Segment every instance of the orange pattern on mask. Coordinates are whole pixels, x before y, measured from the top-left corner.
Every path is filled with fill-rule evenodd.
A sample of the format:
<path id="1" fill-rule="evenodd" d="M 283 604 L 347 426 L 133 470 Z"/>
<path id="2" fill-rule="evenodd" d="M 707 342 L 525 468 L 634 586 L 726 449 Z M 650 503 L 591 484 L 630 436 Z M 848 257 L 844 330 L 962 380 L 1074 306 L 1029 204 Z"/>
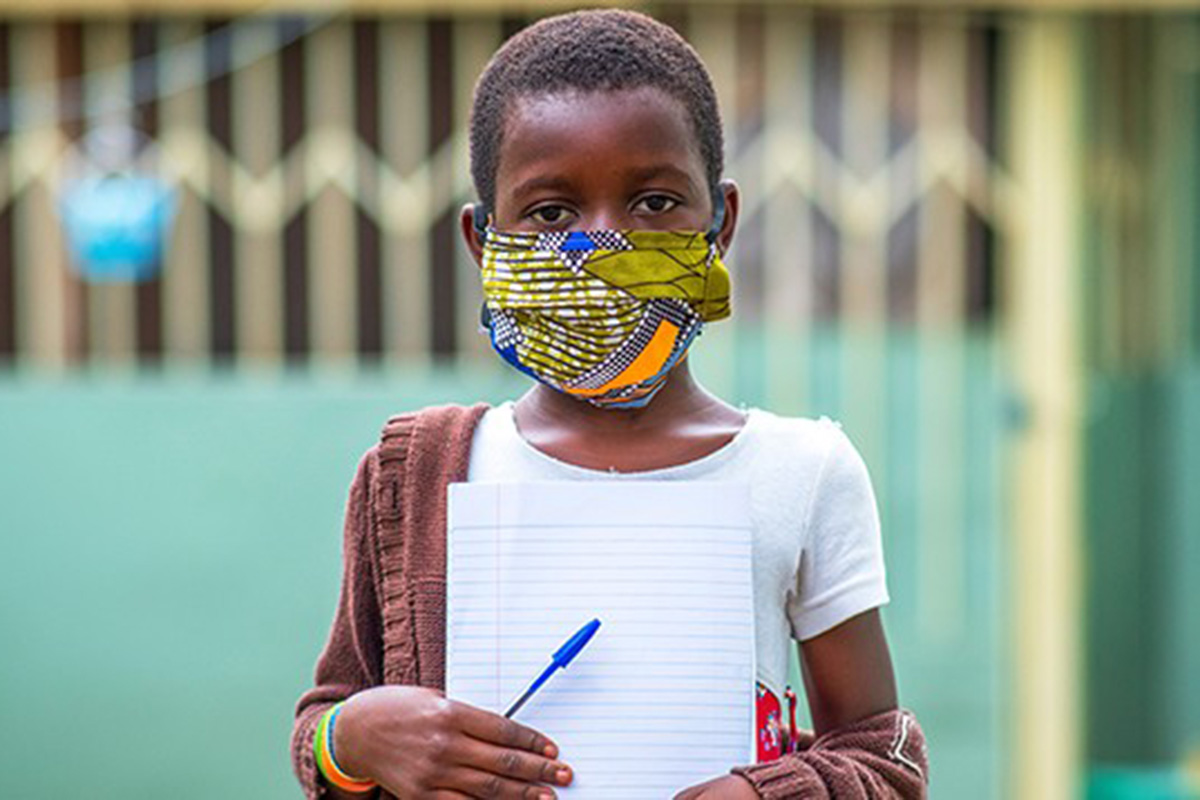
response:
<path id="1" fill-rule="evenodd" d="M 667 320 L 663 320 L 646 347 L 628 367 L 607 383 L 600 387 L 592 389 L 566 388 L 564 390 L 572 394 L 583 396 L 602 395 L 617 387 L 635 384 L 652 377 L 658 373 L 671 355 L 679 328 Z"/>

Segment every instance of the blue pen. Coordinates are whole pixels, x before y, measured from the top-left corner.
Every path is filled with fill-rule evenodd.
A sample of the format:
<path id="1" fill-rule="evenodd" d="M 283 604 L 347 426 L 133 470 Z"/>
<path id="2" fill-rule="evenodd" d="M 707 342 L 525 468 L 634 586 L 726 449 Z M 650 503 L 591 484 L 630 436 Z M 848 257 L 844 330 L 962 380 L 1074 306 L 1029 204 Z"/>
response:
<path id="1" fill-rule="evenodd" d="M 504 715 L 507 719 L 512 717 L 539 688 L 547 681 L 556 670 L 567 667 L 574 658 L 588 643 L 601 625 L 600 619 L 593 619 L 582 627 L 553 654 L 551 663 L 519 698 L 513 702 Z"/>

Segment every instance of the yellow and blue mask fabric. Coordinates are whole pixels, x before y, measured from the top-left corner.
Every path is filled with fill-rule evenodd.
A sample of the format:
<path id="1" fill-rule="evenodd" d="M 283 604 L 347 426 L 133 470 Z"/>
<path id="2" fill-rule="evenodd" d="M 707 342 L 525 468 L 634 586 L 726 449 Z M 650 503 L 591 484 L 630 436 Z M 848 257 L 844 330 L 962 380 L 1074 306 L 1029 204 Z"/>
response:
<path id="1" fill-rule="evenodd" d="M 495 350 L 515 368 L 558 390 L 602 408 L 636 408 L 646 405 L 664 384 L 668 372 L 681 359 L 705 324 L 730 315 L 730 277 L 711 233 L 686 231 L 615 230 L 526 232 L 501 232 L 489 226 L 484 231 L 482 276 L 484 298 L 483 321 Z"/>

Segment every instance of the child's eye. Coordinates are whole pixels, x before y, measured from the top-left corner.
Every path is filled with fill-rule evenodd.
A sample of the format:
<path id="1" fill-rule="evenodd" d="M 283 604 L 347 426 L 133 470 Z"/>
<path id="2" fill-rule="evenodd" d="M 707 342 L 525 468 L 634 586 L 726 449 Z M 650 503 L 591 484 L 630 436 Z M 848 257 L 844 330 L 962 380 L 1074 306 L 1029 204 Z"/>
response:
<path id="1" fill-rule="evenodd" d="M 680 203 L 673 198 L 662 194 L 653 194 L 642 198 L 635 206 L 635 211 L 641 209 L 654 214 L 660 214 L 673 210 Z"/>
<path id="2" fill-rule="evenodd" d="M 546 205 L 537 208 L 528 213 L 537 222 L 547 225 L 556 225 L 566 221 L 570 212 L 564 206 L 558 205 Z"/>

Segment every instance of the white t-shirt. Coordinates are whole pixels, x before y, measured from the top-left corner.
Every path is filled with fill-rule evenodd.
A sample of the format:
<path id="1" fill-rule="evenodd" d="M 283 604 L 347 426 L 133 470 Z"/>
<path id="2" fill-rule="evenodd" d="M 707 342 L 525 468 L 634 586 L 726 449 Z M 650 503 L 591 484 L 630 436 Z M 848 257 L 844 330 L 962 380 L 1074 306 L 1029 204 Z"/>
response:
<path id="1" fill-rule="evenodd" d="M 853 616 L 888 602 L 877 507 L 865 464 L 838 424 L 826 419 L 784 418 L 763 410 L 750 409 L 745 425 L 729 443 L 700 459 L 667 468 L 631 473 L 620 473 L 590 469 L 562 462 L 540 451 L 521 438 L 514 419 L 511 401 L 488 410 L 474 433 L 467 480 L 473 481 L 616 480 L 687 480 L 748 482 L 751 488 L 757 679 L 781 700 L 788 673 L 789 638 L 802 641 L 817 636 Z"/>

